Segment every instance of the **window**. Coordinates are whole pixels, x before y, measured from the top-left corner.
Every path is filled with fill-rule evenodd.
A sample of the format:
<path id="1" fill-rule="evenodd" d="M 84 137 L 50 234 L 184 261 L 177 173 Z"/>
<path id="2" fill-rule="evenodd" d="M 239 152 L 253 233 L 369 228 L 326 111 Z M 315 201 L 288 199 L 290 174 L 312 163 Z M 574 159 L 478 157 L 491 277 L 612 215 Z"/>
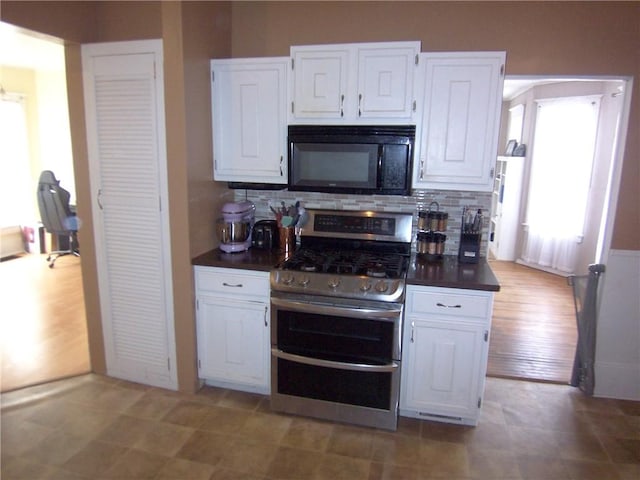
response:
<path id="1" fill-rule="evenodd" d="M 600 96 L 570 97 L 538 101 L 532 156 L 530 187 L 526 221 L 527 227 L 523 256 L 526 262 L 571 274 L 574 270 L 576 246 L 582 240 L 585 215 L 593 163 L 600 102 Z"/>

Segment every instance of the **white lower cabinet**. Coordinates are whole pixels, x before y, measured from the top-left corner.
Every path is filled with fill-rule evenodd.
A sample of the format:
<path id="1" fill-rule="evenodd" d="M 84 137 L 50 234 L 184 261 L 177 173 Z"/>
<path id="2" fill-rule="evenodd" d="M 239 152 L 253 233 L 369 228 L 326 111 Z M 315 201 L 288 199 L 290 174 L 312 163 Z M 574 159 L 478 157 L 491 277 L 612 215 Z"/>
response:
<path id="1" fill-rule="evenodd" d="M 472 290 L 425 287 L 408 285 L 403 338 L 403 355 L 400 406 L 400 415 L 404 416 L 469 425 L 476 425 L 479 417 L 484 389 L 493 298 L 493 292 Z"/>
<path id="2" fill-rule="evenodd" d="M 262 272 L 212 267 L 195 266 L 198 367 L 199 378 L 208 384 L 228 388 L 266 394 L 270 394 L 270 345 L 269 276 L 268 272 Z"/>

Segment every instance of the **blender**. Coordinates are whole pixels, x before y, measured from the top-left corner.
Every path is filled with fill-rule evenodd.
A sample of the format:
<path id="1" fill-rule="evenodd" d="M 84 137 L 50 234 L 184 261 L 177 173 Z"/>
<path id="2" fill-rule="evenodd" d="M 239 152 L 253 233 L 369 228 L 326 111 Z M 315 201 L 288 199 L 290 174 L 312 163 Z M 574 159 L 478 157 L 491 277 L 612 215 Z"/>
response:
<path id="1" fill-rule="evenodd" d="M 251 246 L 251 234 L 254 223 L 255 205 L 249 201 L 233 202 L 224 204 L 222 208 L 222 217 L 216 220 L 216 233 L 221 243 L 219 248 L 224 252 L 229 253 L 246 251 Z"/>

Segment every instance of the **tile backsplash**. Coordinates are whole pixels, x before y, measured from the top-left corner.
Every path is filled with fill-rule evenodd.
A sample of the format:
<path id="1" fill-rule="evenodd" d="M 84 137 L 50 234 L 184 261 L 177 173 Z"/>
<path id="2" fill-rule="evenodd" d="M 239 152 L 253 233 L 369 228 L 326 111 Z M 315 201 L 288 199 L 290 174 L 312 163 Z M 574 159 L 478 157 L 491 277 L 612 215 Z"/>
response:
<path id="1" fill-rule="evenodd" d="M 415 251 L 415 241 L 417 229 L 417 215 L 420 210 L 428 210 L 432 202 L 437 202 L 440 211 L 447 212 L 449 216 L 448 226 L 446 232 L 445 255 L 457 255 L 458 251 L 462 211 L 464 206 L 468 206 L 473 210 L 481 209 L 484 215 L 483 234 L 481 246 L 481 256 L 486 256 L 487 250 L 487 241 L 491 203 L 491 192 L 478 192 L 431 190 L 414 190 L 411 196 L 357 195 L 281 191 L 260 190 L 234 190 L 234 201 L 250 200 L 256 205 L 256 220 L 275 218 L 268 207 L 278 206 L 282 200 L 288 205 L 292 204 L 299 200 L 305 208 L 348 210 L 369 210 L 413 213 L 413 237 L 412 247 Z M 432 210 L 436 208 L 434 204 Z"/>

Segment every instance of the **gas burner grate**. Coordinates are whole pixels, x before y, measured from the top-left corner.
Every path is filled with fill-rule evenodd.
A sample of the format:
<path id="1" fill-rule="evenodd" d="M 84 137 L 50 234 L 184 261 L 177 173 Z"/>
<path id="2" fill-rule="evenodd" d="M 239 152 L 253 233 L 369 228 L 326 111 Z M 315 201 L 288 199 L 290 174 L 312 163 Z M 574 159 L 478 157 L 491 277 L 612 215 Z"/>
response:
<path id="1" fill-rule="evenodd" d="M 393 254 L 386 254 L 344 250 L 327 250 L 319 251 L 311 249 L 302 249 L 297 252 L 282 265 L 282 269 L 309 272 L 351 275 L 363 275 L 378 278 L 401 278 L 405 271 L 407 259 L 405 255 Z"/>

